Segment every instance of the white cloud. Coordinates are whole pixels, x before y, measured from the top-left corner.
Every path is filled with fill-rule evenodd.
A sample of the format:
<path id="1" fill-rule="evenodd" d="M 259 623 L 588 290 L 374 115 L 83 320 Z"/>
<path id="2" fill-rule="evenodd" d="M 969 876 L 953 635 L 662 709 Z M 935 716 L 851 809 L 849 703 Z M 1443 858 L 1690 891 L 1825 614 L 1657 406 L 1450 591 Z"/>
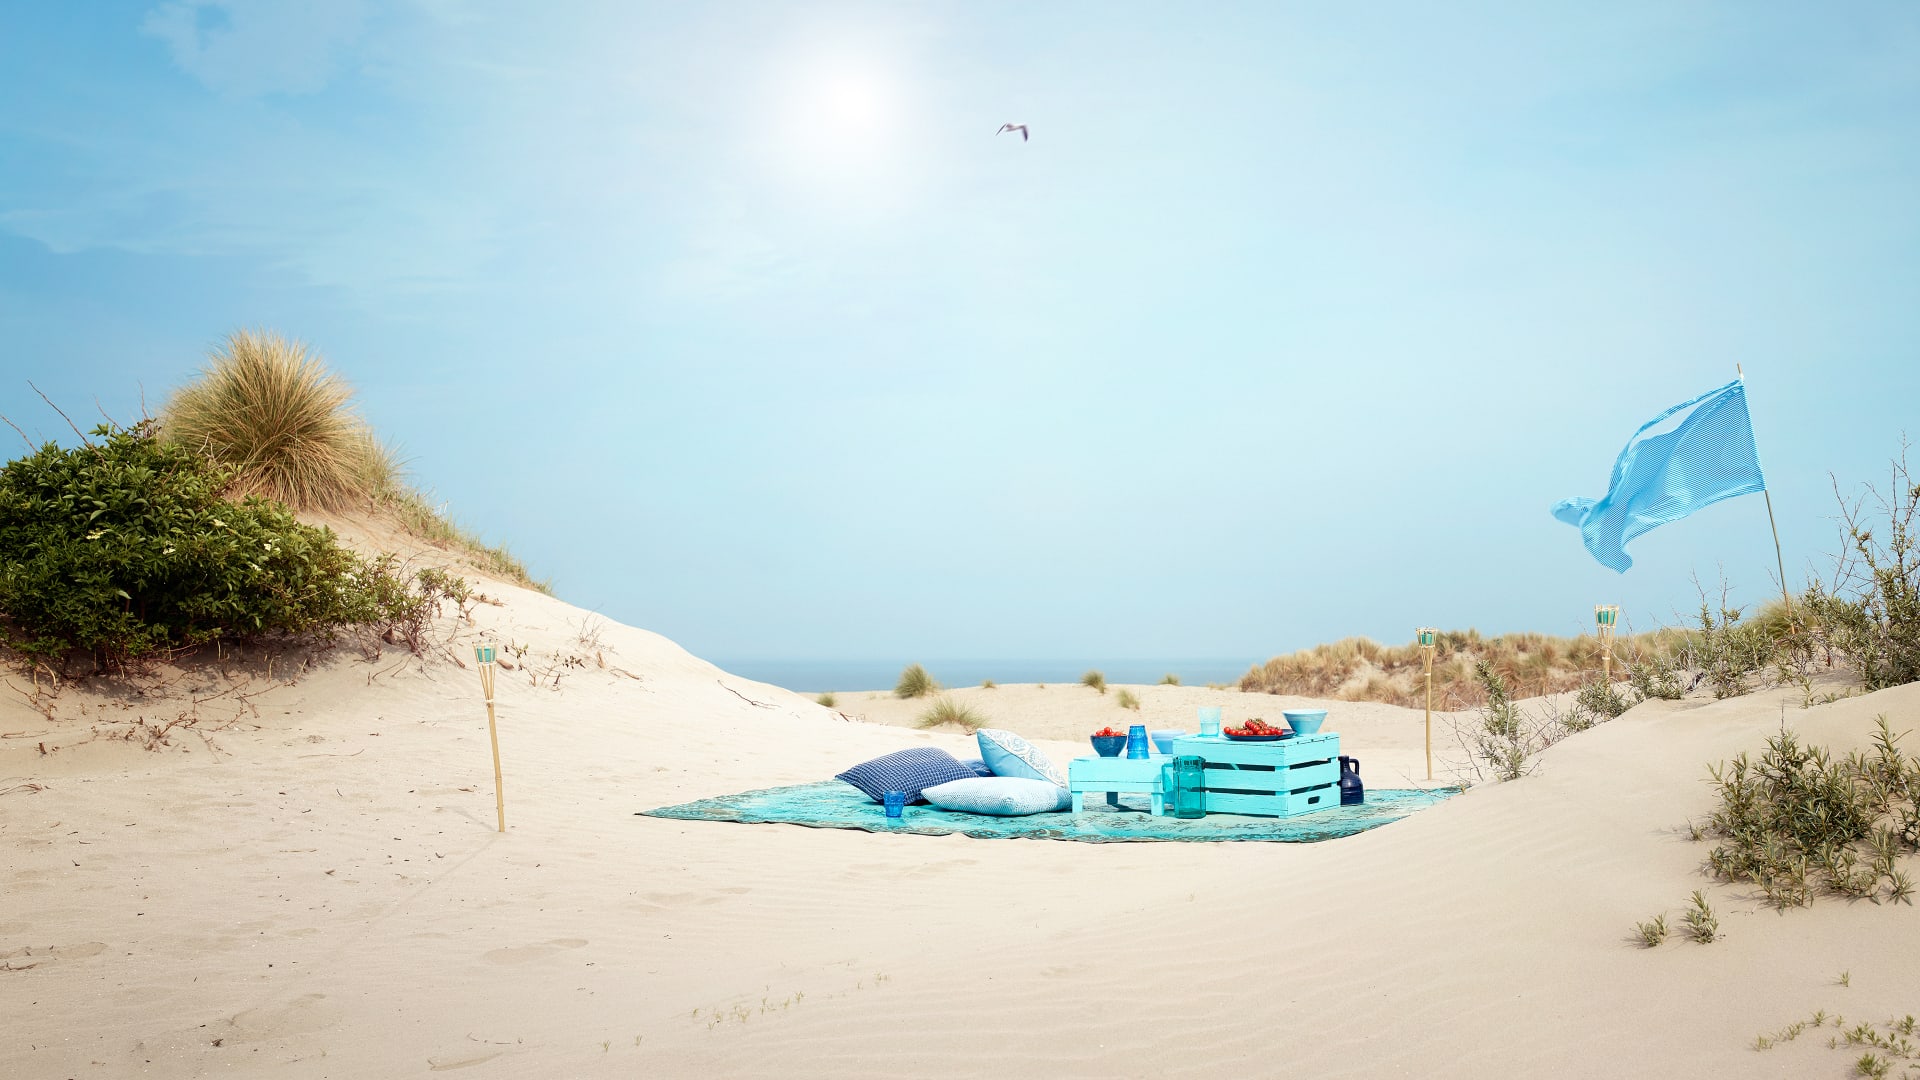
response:
<path id="1" fill-rule="evenodd" d="M 360 0 L 331 0 L 325 4 L 296 0 L 169 0 L 150 11 L 142 26 L 143 32 L 166 42 L 176 64 L 212 91 L 240 97 L 255 97 L 270 94 L 312 94 L 324 88 L 332 74 L 337 53 L 360 38 L 365 16 Z"/>

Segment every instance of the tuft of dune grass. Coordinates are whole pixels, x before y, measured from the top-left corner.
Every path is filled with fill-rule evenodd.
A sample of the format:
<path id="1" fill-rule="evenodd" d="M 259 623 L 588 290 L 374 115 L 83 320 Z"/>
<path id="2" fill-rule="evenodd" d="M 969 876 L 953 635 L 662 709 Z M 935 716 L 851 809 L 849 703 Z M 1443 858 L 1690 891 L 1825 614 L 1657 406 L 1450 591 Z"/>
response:
<path id="1" fill-rule="evenodd" d="M 913 663 L 904 668 L 894 690 L 895 696 L 904 699 L 916 699 L 942 689 L 921 664 Z"/>
<path id="2" fill-rule="evenodd" d="M 943 695 L 935 700 L 916 720 L 916 726 L 923 729 L 955 724 L 969 734 L 988 724 L 988 718 L 969 707 Z"/>
<path id="3" fill-rule="evenodd" d="M 1097 670 L 1090 670 L 1083 675 L 1081 681 L 1082 685 L 1095 689 L 1103 695 L 1107 692 L 1107 686 L 1103 673 Z"/>
<path id="4" fill-rule="evenodd" d="M 1139 700 L 1130 690 L 1123 688 L 1117 691 L 1115 702 L 1118 707 L 1125 709 L 1140 710 L 1141 704 Z"/>
<path id="5" fill-rule="evenodd" d="M 163 437 L 193 448 L 233 470 L 229 496 L 259 495 L 304 511 L 377 513 L 419 539 L 466 552 L 482 572 L 551 594 L 550 582 L 533 580 L 524 564 L 502 545 L 488 545 L 407 484 L 397 458 L 353 409 L 353 389 L 305 344 L 267 331 L 239 330 L 212 351 L 198 378 L 171 395 L 160 416 Z"/>
<path id="6" fill-rule="evenodd" d="M 194 448 L 234 470 L 231 491 L 239 495 L 259 495 L 301 510 L 339 511 L 370 509 L 376 492 L 392 484 L 396 469 L 392 457 L 352 407 L 353 390 L 303 344 L 270 333 L 240 330 L 213 350 L 199 378 L 176 392 L 163 408 L 160 425 L 167 438 Z"/>

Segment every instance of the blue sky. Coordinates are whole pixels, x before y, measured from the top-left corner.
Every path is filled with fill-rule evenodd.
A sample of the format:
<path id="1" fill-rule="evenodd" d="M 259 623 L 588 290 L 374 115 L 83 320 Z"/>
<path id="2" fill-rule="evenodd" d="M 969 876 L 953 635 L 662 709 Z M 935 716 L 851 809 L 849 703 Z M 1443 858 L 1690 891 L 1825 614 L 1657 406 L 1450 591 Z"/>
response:
<path id="1" fill-rule="evenodd" d="M 1772 586 L 1773 550 L 1761 499 L 1734 499 L 1639 539 L 1624 577 L 1598 566 L 1547 508 L 1565 496 L 1599 497 L 1618 449 L 1643 420 L 1744 370 L 1792 581 L 1837 548 L 1832 485 L 1882 478 L 1920 399 L 1920 14 L 1912 4 L 969 4 L 279 3 L 170 1 L 0 7 L 0 412 L 47 439 L 66 433 L 27 380 L 75 415 L 131 417 L 195 374 L 209 346 L 237 327 L 266 327 L 309 342 L 358 388 L 361 409 L 457 518 L 517 552 L 565 598 L 717 658 L 1260 657 L 1356 633 L 1399 642 L 1418 624 L 1576 633 L 1605 600 L 1644 626 L 1695 607 L 1694 574 L 1757 600 Z M 993 133 L 1006 120 L 1030 124 L 1031 142 Z"/>

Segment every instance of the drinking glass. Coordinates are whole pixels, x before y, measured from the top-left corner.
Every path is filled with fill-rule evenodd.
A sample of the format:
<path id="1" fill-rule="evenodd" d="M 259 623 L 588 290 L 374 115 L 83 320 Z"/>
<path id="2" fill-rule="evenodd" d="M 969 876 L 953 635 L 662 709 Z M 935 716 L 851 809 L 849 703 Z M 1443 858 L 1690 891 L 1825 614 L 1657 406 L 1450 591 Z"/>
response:
<path id="1" fill-rule="evenodd" d="M 1221 734 L 1222 710 L 1220 706 L 1205 706 L 1198 709 L 1199 735 L 1205 737 L 1217 737 Z"/>
<path id="2" fill-rule="evenodd" d="M 890 819 L 902 819 L 906 798 L 905 793 L 901 791 L 887 791 L 884 795 L 885 816 Z"/>

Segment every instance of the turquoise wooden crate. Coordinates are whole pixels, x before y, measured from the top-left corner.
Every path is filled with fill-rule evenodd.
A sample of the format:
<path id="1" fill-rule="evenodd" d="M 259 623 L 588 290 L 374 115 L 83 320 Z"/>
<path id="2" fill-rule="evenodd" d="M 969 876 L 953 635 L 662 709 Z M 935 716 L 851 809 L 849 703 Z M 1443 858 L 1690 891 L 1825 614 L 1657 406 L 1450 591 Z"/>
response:
<path id="1" fill-rule="evenodd" d="M 1313 812 L 1339 805 L 1338 733 L 1321 733 L 1268 743 L 1240 742 L 1218 737 L 1189 736 L 1175 740 L 1172 749 L 1176 755 L 1194 754 L 1206 760 L 1204 805 L 1207 812 L 1283 816 Z"/>

